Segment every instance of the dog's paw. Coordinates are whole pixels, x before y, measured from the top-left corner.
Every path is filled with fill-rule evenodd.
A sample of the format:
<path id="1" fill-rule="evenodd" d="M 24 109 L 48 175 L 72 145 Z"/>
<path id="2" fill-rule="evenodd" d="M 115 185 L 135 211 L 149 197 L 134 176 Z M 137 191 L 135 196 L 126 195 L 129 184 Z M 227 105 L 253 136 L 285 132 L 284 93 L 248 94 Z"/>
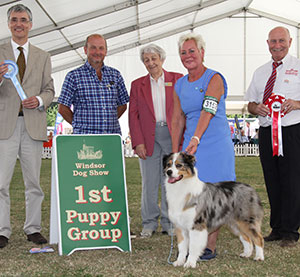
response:
<path id="1" fill-rule="evenodd" d="M 263 254 L 261 255 L 256 255 L 254 258 L 255 261 L 264 261 L 264 255 Z"/>
<path id="2" fill-rule="evenodd" d="M 264 259 L 264 252 L 262 247 L 256 246 L 256 251 L 254 259 L 256 261 L 263 261 Z"/>
<path id="3" fill-rule="evenodd" d="M 173 261 L 173 266 L 175 267 L 179 266 L 183 266 L 185 262 L 185 260 L 181 260 L 177 259 L 174 263 Z"/>
<path id="4" fill-rule="evenodd" d="M 196 268 L 196 261 L 186 260 L 188 261 L 184 264 L 184 268 Z"/>
<path id="5" fill-rule="evenodd" d="M 240 257 L 245 258 L 249 258 L 252 254 L 252 252 L 244 252 L 240 254 Z"/>

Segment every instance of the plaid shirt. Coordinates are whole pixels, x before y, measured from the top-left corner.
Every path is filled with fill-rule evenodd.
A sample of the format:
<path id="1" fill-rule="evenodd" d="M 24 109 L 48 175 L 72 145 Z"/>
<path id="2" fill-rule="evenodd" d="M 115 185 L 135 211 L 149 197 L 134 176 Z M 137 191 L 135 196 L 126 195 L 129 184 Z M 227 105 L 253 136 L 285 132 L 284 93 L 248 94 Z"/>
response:
<path id="1" fill-rule="evenodd" d="M 121 134 L 121 131 L 117 115 L 117 107 L 128 103 L 129 99 L 128 93 L 125 86 L 124 81 L 119 71 L 113 68 L 103 65 L 101 70 L 102 74 L 102 80 L 100 81 L 97 76 L 95 69 L 87 62 L 84 65 L 68 73 L 64 81 L 61 93 L 58 99 L 58 102 L 66 106 L 71 107 L 73 104 L 73 118 L 72 125 L 74 134 L 109 134 L 116 133 Z"/>

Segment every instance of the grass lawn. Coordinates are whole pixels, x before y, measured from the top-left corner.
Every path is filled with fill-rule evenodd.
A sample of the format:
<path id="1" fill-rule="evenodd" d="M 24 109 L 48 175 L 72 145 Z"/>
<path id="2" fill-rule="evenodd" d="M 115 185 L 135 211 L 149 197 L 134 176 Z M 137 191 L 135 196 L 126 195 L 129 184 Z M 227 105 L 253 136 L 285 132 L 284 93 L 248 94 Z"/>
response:
<path id="1" fill-rule="evenodd" d="M 138 236 L 132 240 L 132 253 L 124 253 L 113 249 L 82 251 L 77 251 L 69 256 L 58 256 L 57 245 L 54 245 L 55 253 L 30 254 L 29 250 L 36 246 L 27 241 L 23 232 L 24 212 L 24 190 L 19 161 L 17 163 L 10 190 L 11 198 L 11 221 L 13 231 L 8 246 L 0 250 L 0 276 L 188 276 L 300 276 L 300 243 L 293 249 L 282 249 L 277 242 L 265 243 L 265 262 L 256 262 L 252 259 L 245 259 L 238 257 L 242 250 L 242 246 L 238 239 L 231 234 L 226 228 L 222 228 L 217 244 L 218 259 L 207 262 L 198 263 L 197 269 L 175 268 L 167 263 L 171 242 L 170 237 L 161 234 L 160 229 L 151 239 L 142 239 Z M 264 235 L 269 234 L 269 206 L 260 165 L 259 158 L 255 157 L 236 157 L 236 166 L 237 180 L 251 184 L 258 191 L 263 203 L 265 214 L 262 230 Z M 138 235 L 141 230 L 140 201 L 141 189 L 141 181 L 138 160 L 134 158 L 126 158 L 126 172 L 129 208 L 131 219 L 131 230 Z M 50 201 L 51 179 L 51 160 L 43 160 L 41 176 L 41 182 L 45 195 L 43 206 L 43 229 L 42 234 L 49 238 Z M 174 250 L 171 260 L 175 260 L 176 250 Z"/>

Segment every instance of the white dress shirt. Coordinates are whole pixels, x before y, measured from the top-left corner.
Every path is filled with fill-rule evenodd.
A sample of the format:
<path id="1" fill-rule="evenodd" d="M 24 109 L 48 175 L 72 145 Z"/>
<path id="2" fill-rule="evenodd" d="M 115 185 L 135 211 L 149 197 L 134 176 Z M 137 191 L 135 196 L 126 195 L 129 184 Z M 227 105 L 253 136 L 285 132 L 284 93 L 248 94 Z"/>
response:
<path id="1" fill-rule="evenodd" d="M 166 122 L 166 104 L 164 75 L 164 72 L 158 79 L 157 81 L 150 76 L 151 90 L 154 109 L 156 120 L 156 122 Z"/>
<path id="2" fill-rule="evenodd" d="M 28 41 L 23 45 L 22 46 L 17 44 L 18 43 L 15 43 L 11 38 L 11 43 L 13 50 L 15 58 L 15 62 L 17 62 L 18 57 L 20 53 L 20 50 L 18 50 L 19 45 L 20 46 L 23 48 L 23 52 L 25 57 L 25 62 L 27 66 L 28 55 L 29 49 L 29 43 Z"/>
<path id="3" fill-rule="evenodd" d="M 277 67 L 277 75 L 273 90 L 273 94 L 279 94 L 283 96 L 287 99 L 290 99 L 300 101 L 300 60 L 288 54 L 282 61 L 282 65 Z M 248 89 L 245 95 L 245 100 L 259 104 L 263 102 L 263 97 L 266 84 L 272 72 L 272 66 L 273 60 L 260 67 L 255 71 L 252 80 Z M 281 120 L 281 126 L 288 126 L 300 123 L 300 110 L 294 110 L 284 116 Z M 260 126 L 266 127 L 271 125 L 272 121 L 266 117 L 258 116 Z"/>

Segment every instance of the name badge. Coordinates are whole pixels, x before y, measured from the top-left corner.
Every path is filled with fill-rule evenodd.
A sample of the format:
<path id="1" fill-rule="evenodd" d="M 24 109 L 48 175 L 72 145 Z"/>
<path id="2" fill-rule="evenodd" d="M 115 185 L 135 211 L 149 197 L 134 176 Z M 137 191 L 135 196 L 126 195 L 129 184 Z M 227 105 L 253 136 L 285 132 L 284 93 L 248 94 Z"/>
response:
<path id="1" fill-rule="evenodd" d="M 172 82 L 165 82 L 165 86 L 170 87 L 172 86 Z"/>
<path id="2" fill-rule="evenodd" d="M 7 79 L 11 79 L 18 93 L 18 94 L 22 101 L 26 99 L 27 97 L 25 93 L 16 76 L 17 76 L 18 72 L 18 67 L 16 63 L 10 60 L 5 60 L 4 62 L 7 66 L 8 64 L 8 72 L 2 77 L 5 77 Z"/>

